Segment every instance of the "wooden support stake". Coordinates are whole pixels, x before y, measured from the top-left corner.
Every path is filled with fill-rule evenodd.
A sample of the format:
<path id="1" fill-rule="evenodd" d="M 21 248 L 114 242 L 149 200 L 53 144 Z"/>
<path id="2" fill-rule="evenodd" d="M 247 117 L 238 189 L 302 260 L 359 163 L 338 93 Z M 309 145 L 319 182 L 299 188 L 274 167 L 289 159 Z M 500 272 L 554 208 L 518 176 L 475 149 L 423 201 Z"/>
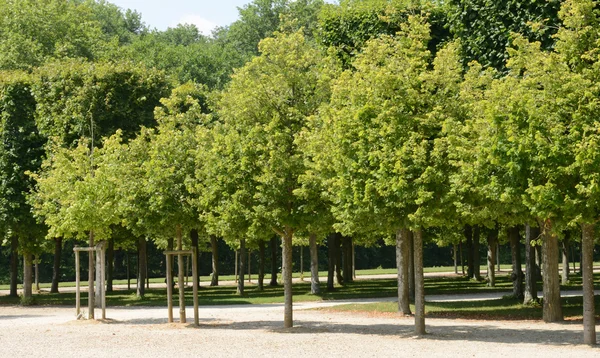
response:
<path id="1" fill-rule="evenodd" d="M 96 251 L 100 253 L 100 258 L 101 266 L 100 264 L 101 275 L 100 273 L 101 281 L 101 290 L 102 310 L 102 319 L 105 320 L 106 318 L 106 289 L 105 282 L 106 278 L 105 271 L 105 248 L 104 244 L 102 244 L 100 250 Z"/>
<path id="2" fill-rule="evenodd" d="M 80 258 L 79 251 L 75 251 L 75 255 L 76 277 L 76 317 L 79 317 L 80 313 Z"/>

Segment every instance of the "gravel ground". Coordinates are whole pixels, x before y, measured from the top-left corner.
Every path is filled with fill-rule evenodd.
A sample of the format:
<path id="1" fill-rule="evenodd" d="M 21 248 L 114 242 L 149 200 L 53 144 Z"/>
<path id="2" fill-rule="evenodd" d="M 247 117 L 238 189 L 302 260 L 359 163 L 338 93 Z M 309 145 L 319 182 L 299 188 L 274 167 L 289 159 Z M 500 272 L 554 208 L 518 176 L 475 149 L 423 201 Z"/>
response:
<path id="1" fill-rule="evenodd" d="M 74 320 L 74 308 L 52 307 L 0 307 L 0 357 L 152 357 L 308 357 L 516 357 L 546 357 L 553 355 L 564 357 L 599 357 L 600 350 L 582 345 L 582 323 L 546 324 L 535 321 L 492 321 L 427 319 L 428 335 L 420 339 L 413 335 L 413 321 L 411 317 L 387 316 L 373 316 L 312 309 L 339 304 L 334 302 L 295 303 L 295 328 L 282 329 L 283 305 L 226 306 L 200 307 L 200 327 L 178 323 L 168 324 L 166 308 L 107 308 L 107 321 Z M 188 322 L 193 322 L 193 311 L 187 307 Z M 178 318 L 177 307 L 173 315 Z"/>

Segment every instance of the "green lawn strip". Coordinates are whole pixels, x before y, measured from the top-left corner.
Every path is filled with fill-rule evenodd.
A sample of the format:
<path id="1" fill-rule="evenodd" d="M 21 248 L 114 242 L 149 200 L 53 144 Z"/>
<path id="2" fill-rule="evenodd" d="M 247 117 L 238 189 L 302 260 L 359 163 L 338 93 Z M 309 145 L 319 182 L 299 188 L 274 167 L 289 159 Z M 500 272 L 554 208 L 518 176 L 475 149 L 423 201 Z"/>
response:
<path id="1" fill-rule="evenodd" d="M 397 274 L 397 270 L 393 268 L 386 269 L 381 268 L 357 270 L 356 275 L 363 278 L 375 275 L 382 275 Z M 428 267 L 424 269 L 424 272 L 434 273 L 449 272 L 454 272 L 454 268 L 451 266 L 440 266 L 438 267 Z M 567 288 L 571 285 L 581 285 L 581 276 L 578 274 L 571 274 L 570 278 L 573 282 L 566 286 Z M 220 275 L 220 281 L 231 281 L 235 280 L 235 275 Z M 150 278 L 150 283 L 165 283 L 165 278 L 163 277 Z M 127 279 L 117 279 L 112 281 L 114 285 L 127 285 Z M 58 287 L 75 287 L 75 282 L 61 282 Z M 500 275 L 497 275 L 497 280 L 504 277 L 509 267 L 508 265 L 504 265 L 504 269 Z M 210 282 L 210 276 L 200 276 L 201 284 L 204 283 Z M 40 283 L 40 288 L 47 289 L 52 285 L 49 283 Z M 305 272 L 303 276 L 307 283 L 310 279 L 310 272 Z M 11 287 L 7 284 L 0 285 L 0 290 L 7 290 Z M 131 287 L 135 287 L 137 280 L 133 277 L 130 281 Z M 319 273 L 320 277 L 327 277 L 327 271 L 320 271 Z M 257 275 L 253 273 L 252 278 L 252 283 L 256 283 Z M 298 272 L 293 273 L 293 277 L 300 278 L 301 274 Z M 265 278 L 265 282 L 270 282 L 270 274 L 267 274 Z M 487 266 L 481 266 L 481 270 L 485 270 Z M 81 276 L 85 279 L 87 279 L 87 274 Z M 595 263 L 599 266 L 600 266 L 600 263 Z M 246 274 L 246 280 L 249 278 Z"/>
<path id="2" fill-rule="evenodd" d="M 363 279 L 341 286 L 337 286 L 335 291 L 327 292 L 325 283 L 321 284 L 322 295 L 310 295 L 310 282 L 298 282 L 294 284 L 294 298 L 295 302 L 308 301 L 390 297 L 394 297 L 397 293 L 397 283 L 395 279 Z M 257 291 L 255 284 L 246 284 L 246 295 L 242 297 L 236 295 L 236 286 L 225 286 L 209 287 L 206 282 L 200 287 L 199 299 L 201 305 L 255 304 L 266 303 L 283 303 L 283 289 L 281 285 L 276 287 L 266 286 L 263 291 Z M 470 280 L 464 277 L 429 277 L 425 279 L 425 290 L 427 295 L 452 294 L 466 294 L 482 292 L 503 292 L 509 295 L 512 289 L 512 283 L 508 276 L 497 277 L 497 287 L 488 287 L 485 281 L 478 281 Z M 166 288 L 152 288 L 147 290 L 145 297 L 141 298 L 136 297 L 135 290 L 117 290 L 107 294 L 107 306 L 166 306 Z M 75 293 L 71 292 L 56 294 L 42 292 L 34 295 L 34 304 L 43 305 L 75 305 Z M 13 304 L 19 304 L 19 299 L 6 296 L 0 296 L 0 305 Z M 581 279 L 574 275 L 572 283 L 564 288 L 569 289 L 581 289 Z M 189 286 L 186 290 L 186 304 L 192 304 L 191 288 Z M 596 279 L 600 279 L 600 274 L 596 274 Z M 86 297 L 87 293 L 82 293 L 82 298 Z"/>
<path id="3" fill-rule="evenodd" d="M 453 318 L 474 319 L 507 320 L 542 320 L 542 309 L 541 305 L 523 305 L 520 301 L 513 298 L 505 297 L 506 298 L 480 301 L 427 302 L 425 306 L 425 310 L 427 318 Z M 344 312 L 358 312 L 368 314 L 392 314 L 398 312 L 398 306 L 396 302 L 377 302 L 379 303 L 355 304 L 345 304 L 323 309 Z M 583 301 L 582 297 L 566 297 L 562 299 L 563 311 L 565 318 L 569 320 L 576 319 L 582 319 Z M 595 305 L 600 305 L 600 296 L 595 296 Z M 410 307 L 414 312 L 414 306 Z"/>

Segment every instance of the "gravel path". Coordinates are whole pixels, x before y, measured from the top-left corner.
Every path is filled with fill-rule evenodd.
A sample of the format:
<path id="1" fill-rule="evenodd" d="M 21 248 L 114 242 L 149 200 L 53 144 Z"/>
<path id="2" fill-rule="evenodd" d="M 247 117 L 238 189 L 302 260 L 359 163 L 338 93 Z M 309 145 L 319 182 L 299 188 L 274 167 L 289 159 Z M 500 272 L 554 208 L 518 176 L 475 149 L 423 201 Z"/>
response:
<path id="1" fill-rule="evenodd" d="M 581 323 L 547 324 L 535 321 L 489 321 L 434 319 L 427 319 L 428 335 L 420 339 L 413 335 L 413 321 L 411 317 L 389 316 L 373 316 L 312 309 L 339 304 L 338 302 L 295 303 L 295 328 L 282 329 L 283 305 L 222 306 L 200 307 L 200 327 L 196 328 L 189 324 L 166 324 L 166 308 L 108 308 L 106 322 L 74 320 L 74 308 L 48 307 L 40 308 L 0 307 L 0 357 L 31 357 L 220 357 L 361 357 L 547 357 L 552 354 L 563 357 L 599 357 L 600 350 L 581 345 L 582 335 Z M 192 309 L 187 307 L 188 320 L 193 322 Z"/>

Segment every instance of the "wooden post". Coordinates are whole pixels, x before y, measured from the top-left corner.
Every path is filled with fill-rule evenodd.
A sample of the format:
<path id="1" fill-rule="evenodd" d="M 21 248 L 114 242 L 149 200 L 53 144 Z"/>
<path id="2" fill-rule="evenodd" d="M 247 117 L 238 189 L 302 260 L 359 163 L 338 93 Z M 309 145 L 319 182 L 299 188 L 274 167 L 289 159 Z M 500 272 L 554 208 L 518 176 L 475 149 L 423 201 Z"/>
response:
<path id="1" fill-rule="evenodd" d="M 192 269 L 193 289 L 193 293 L 194 315 L 194 325 L 199 327 L 199 310 L 198 305 L 199 307 L 198 298 L 198 274 L 197 247 L 193 246 L 192 249 Z"/>
<path id="2" fill-rule="evenodd" d="M 99 251 L 100 252 L 101 272 L 101 288 L 102 310 L 102 320 L 106 319 L 106 289 L 105 282 L 106 278 L 105 271 L 105 246 L 103 242 L 102 244 Z"/>
<path id="3" fill-rule="evenodd" d="M 75 255 L 76 277 L 76 317 L 79 317 L 80 313 L 80 260 L 79 251 L 75 251 Z M 77 248 L 77 246 L 74 247 Z"/>
<path id="4" fill-rule="evenodd" d="M 179 299 L 179 303 L 180 323 L 186 323 L 185 302 L 184 274 L 184 266 L 182 248 L 182 230 L 180 225 L 177 225 L 176 230 L 177 241 L 178 259 L 178 277 Z"/>
<path id="5" fill-rule="evenodd" d="M 353 239 L 352 241 L 352 278 L 355 279 L 356 279 L 356 273 L 355 256 L 355 244 Z"/>
<path id="6" fill-rule="evenodd" d="M 130 284 L 130 267 L 129 254 L 130 253 L 126 252 L 126 260 L 127 268 L 126 266 L 127 284 L 127 289 L 129 290 L 131 289 Z"/>
<path id="7" fill-rule="evenodd" d="M 172 256 L 168 254 L 166 256 L 166 270 L 167 288 L 168 310 L 168 322 L 171 323 L 173 322 L 173 287 L 172 282 L 173 284 L 172 271 Z"/>

